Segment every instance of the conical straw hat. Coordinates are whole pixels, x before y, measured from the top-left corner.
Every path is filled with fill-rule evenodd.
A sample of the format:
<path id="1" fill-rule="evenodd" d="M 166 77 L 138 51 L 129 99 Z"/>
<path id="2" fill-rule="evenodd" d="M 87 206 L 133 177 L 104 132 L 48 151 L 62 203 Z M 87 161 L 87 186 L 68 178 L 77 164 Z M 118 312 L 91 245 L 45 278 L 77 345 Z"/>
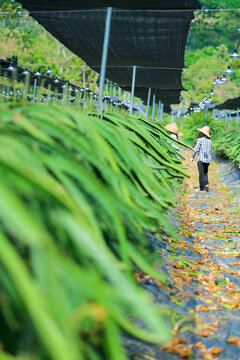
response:
<path id="1" fill-rule="evenodd" d="M 179 132 L 179 129 L 178 129 L 176 124 L 174 123 L 170 123 L 172 124 L 168 124 L 165 126 L 165 130 L 166 129 L 170 132 L 176 134 L 180 133 Z"/>
<path id="2" fill-rule="evenodd" d="M 211 137 L 211 136 L 209 132 L 210 130 L 208 126 L 204 126 L 203 128 L 197 129 L 199 131 L 208 137 L 212 138 Z"/>

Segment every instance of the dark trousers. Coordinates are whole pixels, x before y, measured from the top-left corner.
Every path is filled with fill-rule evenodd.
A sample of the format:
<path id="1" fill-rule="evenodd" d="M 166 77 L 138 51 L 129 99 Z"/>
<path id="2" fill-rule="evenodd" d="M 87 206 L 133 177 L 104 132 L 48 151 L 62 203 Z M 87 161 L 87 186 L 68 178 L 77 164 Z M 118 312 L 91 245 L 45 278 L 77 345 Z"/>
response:
<path id="1" fill-rule="evenodd" d="M 199 182 L 200 190 L 204 190 L 205 186 L 208 185 L 208 171 L 209 163 L 205 163 L 201 161 L 198 161 L 198 165 L 199 175 Z"/>

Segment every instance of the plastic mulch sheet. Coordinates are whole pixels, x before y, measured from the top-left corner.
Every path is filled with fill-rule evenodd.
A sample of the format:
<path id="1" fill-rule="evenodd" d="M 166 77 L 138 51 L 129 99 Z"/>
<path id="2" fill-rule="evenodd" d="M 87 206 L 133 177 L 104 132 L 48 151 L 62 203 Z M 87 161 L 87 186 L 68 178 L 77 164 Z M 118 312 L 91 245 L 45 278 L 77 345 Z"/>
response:
<path id="1" fill-rule="evenodd" d="M 162 262 L 159 270 L 166 275 L 168 286 L 163 286 L 156 280 L 143 274 L 138 275 L 138 280 L 143 288 L 151 293 L 155 302 L 161 305 L 173 326 L 175 335 L 172 343 L 165 348 L 158 345 L 149 344 L 125 335 L 124 338 L 129 358 L 133 360 L 149 359 L 154 360 L 178 360 L 182 358 L 199 360 L 204 359 L 240 360 L 240 328 L 239 324 L 240 316 L 239 294 L 240 282 L 240 263 L 239 259 L 240 221 L 239 205 L 240 193 L 240 170 L 229 162 L 215 157 L 210 169 L 210 192 L 195 192 L 192 184 L 197 181 L 197 170 L 192 171 L 196 164 L 187 165 L 191 172 L 190 187 L 184 195 L 183 203 L 170 213 L 169 219 L 180 235 L 177 242 L 160 235 L 146 234 L 153 245 L 157 253 L 161 254 Z M 238 205 L 235 209 L 233 204 Z"/>

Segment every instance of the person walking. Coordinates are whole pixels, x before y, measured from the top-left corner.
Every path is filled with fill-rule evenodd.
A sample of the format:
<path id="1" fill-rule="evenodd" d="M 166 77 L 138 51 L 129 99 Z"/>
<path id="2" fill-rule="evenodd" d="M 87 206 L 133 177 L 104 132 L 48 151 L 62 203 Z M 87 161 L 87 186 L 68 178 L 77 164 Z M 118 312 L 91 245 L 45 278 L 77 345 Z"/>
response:
<path id="1" fill-rule="evenodd" d="M 208 170 L 211 159 L 211 146 L 212 142 L 211 140 L 211 136 L 209 132 L 210 130 L 208 126 L 204 126 L 203 128 L 197 129 L 200 133 L 200 138 L 198 139 L 196 144 L 194 148 L 194 152 L 191 158 L 192 162 L 194 158 L 197 153 L 198 153 L 198 161 L 197 166 L 198 164 L 199 178 L 199 185 L 200 191 L 209 190 L 208 174 Z"/>

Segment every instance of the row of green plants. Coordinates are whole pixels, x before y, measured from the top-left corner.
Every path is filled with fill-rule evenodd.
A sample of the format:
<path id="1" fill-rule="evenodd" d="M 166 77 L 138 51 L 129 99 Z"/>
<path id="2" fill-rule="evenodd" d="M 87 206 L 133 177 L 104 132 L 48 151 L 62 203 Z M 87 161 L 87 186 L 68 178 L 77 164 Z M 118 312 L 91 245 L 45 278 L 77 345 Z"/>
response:
<path id="1" fill-rule="evenodd" d="M 145 235 L 146 231 L 159 234 L 166 233 L 176 236 L 164 214 L 174 202 L 174 190 L 186 175 L 179 156 L 167 141 L 169 136 L 161 125 L 150 124 L 136 117 L 125 116 L 114 113 L 107 113 L 101 118 L 96 114 L 79 113 L 70 107 L 53 105 L 10 102 L 0 104 L 0 224 L 0 320 L 1 324 L 0 339 L 1 346 L 0 359 L 31 360 L 37 359 L 74 360 L 127 359 L 122 337 L 123 332 L 142 340 L 162 344 L 171 338 L 171 328 L 165 315 L 167 310 L 154 302 L 151 295 L 140 288 L 134 276 L 135 271 L 141 271 L 163 282 L 165 277 L 155 269 L 162 262 Z"/>
<path id="2" fill-rule="evenodd" d="M 223 133 L 224 132 L 219 132 L 214 139 L 213 148 L 218 154 L 226 157 L 236 164 L 240 169 L 240 130 L 239 128 L 237 129 L 233 129 Z"/>

